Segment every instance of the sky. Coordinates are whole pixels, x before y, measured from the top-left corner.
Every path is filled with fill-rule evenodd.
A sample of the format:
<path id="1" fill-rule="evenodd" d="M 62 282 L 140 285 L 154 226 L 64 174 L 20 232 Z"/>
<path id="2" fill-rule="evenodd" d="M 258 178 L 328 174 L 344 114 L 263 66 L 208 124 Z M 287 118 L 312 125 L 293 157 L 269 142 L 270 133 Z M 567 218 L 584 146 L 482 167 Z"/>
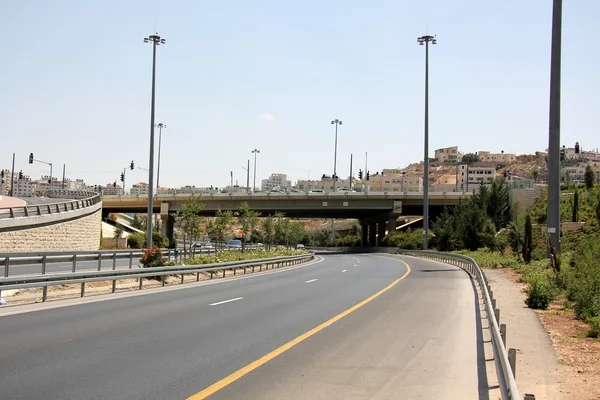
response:
<path id="1" fill-rule="evenodd" d="M 0 2 L 2 49 L 0 64 L 0 168 L 9 168 L 16 152 L 16 169 L 36 179 L 49 172 L 46 164 L 27 164 L 28 155 L 54 164 L 54 176 L 62 176 L 63 163 L 70 179 L 82 178 L 91 185 L 119 181 L 120 173 L 134 160 L 136 167 L 148 168 L 149 158 L 152 46 L 142 40 L 156 31 L 167 43 L 157 48 L 156 81 L 156 121 L 167 125 L 162 134 L 160 184 L 167 187 L 229 185 L 231 172 L 242 187 L 246 184 L 245 166 L 250 158 L 252 186 L 254 161 L 252 150 L 257 148 L 257 184 L 271 173 L 286 173 L 292 180 L 314 178 L 333 173 L 335 129 L 330 120 L 337 118 L 344 122 L 338 129 L 337 175 L 348 176 L 353 153 L 355 177 L 368 152 L 368 171 L 402 167 L 423 159 L 424 89 L 425 48 L 417 45 L 417 36 L 435 34 L 439 42 L 430 48 L 430 156 L 436 148 L 458 145 L 462 152 L 488 151 L 530 154 L 547 148 L 552 0 L 454 0 L 294 1 L 80 1 L 4 0 Z M 561 143 L 571 147 L 579 140 L 584 150 L 600 147 L 597 121 L 600 83 L 598 46 L 600 2 L 596 0 L 563 1 L 562 94 Z M 127 171 L 127 185 L 149 179 L 147 170 Z"/>

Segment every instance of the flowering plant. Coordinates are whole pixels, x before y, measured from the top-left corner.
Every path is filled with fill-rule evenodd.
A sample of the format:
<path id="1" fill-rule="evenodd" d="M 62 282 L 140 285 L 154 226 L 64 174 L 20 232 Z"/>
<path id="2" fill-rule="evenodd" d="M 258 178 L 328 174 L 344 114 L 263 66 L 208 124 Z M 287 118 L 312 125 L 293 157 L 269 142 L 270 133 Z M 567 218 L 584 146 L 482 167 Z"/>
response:
<path id="1" fill-rule="evenodd" d="M 146 268 L 151 267 L 156 267 L 165 265 L 166 259 L 162 257 L 162 252 L 160 248 L 156 247 L 152 247 L 147 249 L 143 256 L 139 260 L 142 265 Z"/>

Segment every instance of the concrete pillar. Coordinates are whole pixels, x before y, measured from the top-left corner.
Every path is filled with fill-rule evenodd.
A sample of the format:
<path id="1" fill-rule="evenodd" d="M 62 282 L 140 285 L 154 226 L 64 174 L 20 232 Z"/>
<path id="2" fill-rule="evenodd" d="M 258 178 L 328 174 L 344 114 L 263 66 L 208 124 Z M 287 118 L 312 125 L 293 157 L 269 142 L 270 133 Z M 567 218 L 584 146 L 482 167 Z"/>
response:
<path id="1" fill-rule="evenodd" d="M 162 234 L 166 236 L 169 240 L 169 248 L 175 248 L 174 239 L 174 232 L 175 216 L 168 214 L 166 215 L 161 215 L 161 219 L 162 223 L 161 226 L 161 230 Z"/>
<path id="2" fill-rule="evenodd" d="M 388 227 L 387 225 L 388 234 L 396 231 L 396 218 L 392 218 L 387 221 Z"/>
<path id="3" fill-rule="evenodd" d="M 371 248 L 376 246 L 376 240 L 377 224 L 376 222 L 373 222 L 369 223 L 368 228 L 369 234 L 368 232 L 369 238 L 368 237 L 369 240 L 368 244 Z"/>
<path id="4" fill-rule="evenodd" d="M 368 245 L 368 226 L 366 222 L 361 221 L 360 223 L 361 229 L 361 247 L 364 247 Z"/>
<path id="5" fill-rule="evenodd" d="M 378 222 L 378 235 L 377 246 L 382 246 L 383 244 L 383 238 L 385 237 L 386 233 L 387 221 L 383 220 Z"/>

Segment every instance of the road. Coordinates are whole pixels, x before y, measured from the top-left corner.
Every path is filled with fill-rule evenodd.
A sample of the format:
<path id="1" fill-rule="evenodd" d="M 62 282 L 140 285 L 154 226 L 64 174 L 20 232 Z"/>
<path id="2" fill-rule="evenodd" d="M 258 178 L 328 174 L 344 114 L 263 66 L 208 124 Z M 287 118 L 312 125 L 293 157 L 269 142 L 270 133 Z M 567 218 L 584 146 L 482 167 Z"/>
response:
<path id="1" fill-rule="evenodd" d="M 0 316 L 0 385 L 3 399 L 200 399 L 212 393 L 210 399 L 460 399 L 487 398 L 487 383 L 478 316 L 478 308 L 471 281 L 463 271 L 451 266 L 426 260 L 372 255 L 327 255 L 320 263 L 208 283 L 184 285 L 175 290 L 145 292 L 145 294 L 31 312 Z"/>
<path id="2" fill-rule="evenodd" d="M 9 269 L 9 276 L 41 274 L 42 263 L 30 263 L 32 264 L 11 265 Z M 55 263 L 47 263 L 46 268 L 46 274 L 59 273 L 65 273 L 72 272 L 72 262 L 59 262 Z M 98 270 L 98 261 L 77 261 L 77 272 L 89 270 Z M 116 259 L 116 269 L 129 269 L 129 258 L 125 259 Z M 103 259 L 101 265 L 101 270 L 108 270 L 112 269 L 113 261 L 109 259 Z M 132 267 L 134 268 L 139 265 L 139 256 L 134 256 L 132 263 Z M 2 264 L 0 261 L 0 270 L 4 271 Z"/>

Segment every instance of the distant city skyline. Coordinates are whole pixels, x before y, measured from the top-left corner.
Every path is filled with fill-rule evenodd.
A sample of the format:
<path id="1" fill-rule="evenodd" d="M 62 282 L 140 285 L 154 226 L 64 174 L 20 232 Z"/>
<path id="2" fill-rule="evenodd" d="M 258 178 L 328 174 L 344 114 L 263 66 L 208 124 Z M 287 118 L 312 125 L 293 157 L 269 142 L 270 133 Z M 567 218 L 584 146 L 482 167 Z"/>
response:
<path id="1" fill-rule="evenodd" d="M 161 186 L 228 186 L 231 172 L 242 186 L 252 149 L 260 149 L 257 159 L 257 182 L 275 172 L 286 173 L 292 181 L 333 173 L 334 130 L 329 121 L 340 118 L 337 175 L 348 175 L 351 152 L 356 170 L 363 168 L 365 151 L 369 154 L 369 171 L 401 167 L 421 160 L 423 140 L 424 52 L 415 39 L 426 33 L 437 35 L 438 44 L 430 49 L 430 157 L 434 149 L 458 144 L 464 153 L 484 150 L 531 154 L 548 146 L 548 127 L 551 3 L 542 0 L 493 2 L 432 0 L 427 5 L 384 0 L 371 4 L 355 1 L 256 2 L 200 3 L 186 0 L 176 3 L 107 0 L 103 2 L 37 2 L 35 7 L 23 2 L 0 2 L 3 19 L 0 32 L 5 39 L 0 73 L 3 77 L 0 101 L 3 135 L 0 166 L 10 168 L 13 151 L 17 156 L 16 170 L 31 176 L 48 174 L 47 165 L 26 164 L 29 153 L 54 164 L 54 175 L 60 177 L 65 163 L 68 176 L 94 184 L 118 181 L 123 168 L 133 159 L 137 166 L 148 168 L 151 50 L 142 40 L 155 31 L 168 41 L 157 49 L 156 121 L 170 126 L 162 135 Z M 600 12 L 600 1 L 582 0 L 563 4 L 562 144 L 570 145 L 578 140 L 586 148 L 598 147 L 596 115 L 600 77 L 594 68 L 600 61 L 598 49 L 580 38 L 597 38 L 600 28 L 595 18 Z M 127 173 L 127 182 L 148 181 L 148 172 L 136 169 Z"/>

